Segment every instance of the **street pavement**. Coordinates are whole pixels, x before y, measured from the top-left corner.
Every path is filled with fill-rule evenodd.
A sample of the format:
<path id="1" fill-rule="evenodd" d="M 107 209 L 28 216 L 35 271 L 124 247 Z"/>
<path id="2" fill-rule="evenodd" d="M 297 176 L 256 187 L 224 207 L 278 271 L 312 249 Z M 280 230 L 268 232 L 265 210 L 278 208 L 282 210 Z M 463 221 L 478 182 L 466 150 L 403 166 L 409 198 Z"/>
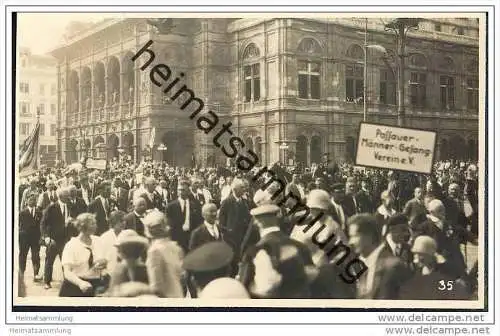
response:
<path id="1" fill-rule="evenodd" d="M 45 291 L 43 282 L 35 283 L 33 280 L 33 270 L 31 262 L 31 254 L 28 255 L 27 265 L 25 273 L 25 278 L 26 292 L 28 297 L 58 296 L 59 289 L 63 279 L 62 267 L 59 259 L 57 256 L 54 266 L 52 288 Z M 466 259 L 468 269 L 471 269 L 477 259 L 478 251 L 478 247 L 468 243 L 466 251 Z M 39 274 L 43 276 L 43 272 L 45 261 L 45 247 L 42 247 L 40 252 L 41 266 Z M 462 246 L 462 252 L 465 252 L 465 250 Z"/>

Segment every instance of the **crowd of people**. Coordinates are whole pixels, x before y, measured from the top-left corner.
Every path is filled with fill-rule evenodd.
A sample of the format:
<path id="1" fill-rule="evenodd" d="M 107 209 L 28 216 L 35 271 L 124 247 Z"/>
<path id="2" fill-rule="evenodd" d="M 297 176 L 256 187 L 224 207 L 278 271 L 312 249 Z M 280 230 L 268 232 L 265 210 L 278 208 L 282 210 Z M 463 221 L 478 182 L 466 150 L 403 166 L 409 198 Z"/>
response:
<path id="1" fill-rule="evenodd" d="M 90 296 L 184 298 L 267 298 L 469 300 L 477 298 L 478 269 L 477 260 L 471 270 L 466 267 L 466 246 L 478 245 L 478 163 L 445 161 L 436 163 L 431 176 L 356 167 L 350 164 L 285 167 L 275 164 L 256 180 L 256 170 L 244 173 L 235 167 L 197 168 L 172 167 L 164 163 L 144 162 L 135 165 L 115 162 L 105 170 L 74 169 L 70 167 L 44 168 L 34 175 L 22 180 L 19 186 L 19 271 L 21 280 L 30 281 L 25 273 L 29 250 L 34 273 L 33 280 L 48 289 L 52 288 L 54 261 L 60 257 L 64 278 L 58 295 L 75 297 Z M 356 281 L 348 281 L 341 275 L 349 261 L 344 252 L 327 248 L 330 243 L 349 247 L 366 266 L 364 270 L 346 268 L 348 273 L 359 275 Z M 283 200 L 285 194 L 292 194 L 305 203 L 310 211 L 294 211 L 294 204 Z M 313 218 L 319 211 L 326 215 L 304 228 L 304 217 Z M 43 271 L 40 260 L 40 246 L 46 249 Z M 285 181 L 286 191 L 276 198 L 281 182 Z"/>

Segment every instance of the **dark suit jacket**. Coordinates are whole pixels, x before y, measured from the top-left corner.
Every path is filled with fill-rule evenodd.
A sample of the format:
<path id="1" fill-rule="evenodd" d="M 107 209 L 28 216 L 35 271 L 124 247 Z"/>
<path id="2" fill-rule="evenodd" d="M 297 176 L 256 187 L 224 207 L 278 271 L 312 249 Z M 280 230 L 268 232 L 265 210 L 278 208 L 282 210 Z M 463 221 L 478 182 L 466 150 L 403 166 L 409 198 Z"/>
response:
<path id="1" fill-rule="evenodd" d="M 118 209 L 125 212 L 128 210 L 129 203 L 128 202 L 128 192 L 125 188 L 121 187 L 116 188 L 119 190 L 118 195 L 113 195 L 114 199 L 115 197 L 115 202 Z"/>
<path id="2" fill-rule="evenodd" d="M 96 215 L 97 227 L 96 235 L 100 235 L 108 230 L 109 228 L 106 215 L 106 210 L 105 210 L 101 201 L 100 198 L 97 198 L 94 200 L 89 204 L 88 211 Z M 108 202 L 110 209 L 107 210 L 108 215 L 108 217 L 111 210 L 112 203 L 111 205 L 111 203 L 108 199 Z"/>
<path id="3" fill-rule="evenodd" d="M 89 196 L 89 206 L 94 199 L 94 198 L 98 196 L 96 190 L 97 192 L 97 183 L 94 181 L 91 188 L 89 184 L 81 185 L 81 189 L 86 189 Z"/>
<path id="4" fill-rule="evenodd" d="M 43 211 L 44 210 L 51 204 L 51 199 L 50 201 L 49 193 L 46 191 L 41 194 L 41 199 L 39 198 L 37 202 L 37 207 L 41 210 Z M 54 201 L 57 201 L 57 195 L 54 195 Z"/>
<path id="5" fill-rule="evenodd" d="M 182 228 L 185 218 L 183 213 L 181 207 L 179 200 L 177 199 L 169 203 L 168 203 L 166 212 L 168 217 L 171 228 L 171 232 L 172 240 L 176 241 L 184 250 L 185 252 L 188 251 L 189 240 L 191 235 L 191 232 L 197 228 L 203 221 L 201 214 L 201 209 L 199 203 L 193 198 L 189 198 L 190 216 L 190 226 L 189 231 L 185 232 Z"/>
<path id="6" fill-rule="evenodd" d="M 386 250 L 381 252 L 376 263 L 372 289 L 367 295 L 360 298 L 367 299 L 377 299 L 394 300 L 400 298 L 400 289 L 404 283 L 406 283 L 410 278 L 412 274 L 410 270 L 406 266 L 398 257 L 393 256 L 391 252 Z"/>
<path id="7" fill-rule="evenodd" d="M 160 195 L 155 191 L 151 194 L 153 195 L 153 199 L 151 200 L 146 193 L 145 193 L 140 196 L 144 198 L 146 202 L 146 206 L 148 210 L 150 210 L 156 208 L 160 210 L 162 207 L 162 200 Z"/>
<path id="8" fill-rule="evenodd" d="M 222 201 L 219 213 L 219 222 L 222 229 L 226 234 L 225 241 L 235 248 L 239 248 L 251 219 L 250 212 L 250 203 L 242 198 L 240 202 L 237 202 L 233 194 L 232 194 Z"/>
<path id="9" fill-rule="evenodd" d="M 75 203 L 69 203 L 70 213 L 71 217 L 74 218 L 83 213 L 87 212 L 87 206 L 85 202 L 82 198 L 78 197 L 77 197 L 75 201 Z"/>
<path id="10" fill-rule="evenodd" d="M 42 217 L 42 213 L 39 209 L 35 208 L 35 214 L 34 218 L 30 212 L 27 207 L 19 213 L 19 235 L 26 235 L 31 238 L 39 240 L 41 233 L 40 224 Z"/>
<path id="11" fill-rule="evenodd" d="M 356 205 L 353 200 L 353 196 L 350 196 L 346 195 L 343 199 L 341 203 L 341 205 L 344 211 L 344 214 L 346 218 L 346 220 L 350 217 L 354 215 L 358 210 Z M 359 203 L 357 199 L 355 203 Z"/>
<path id="12" fill-rule="evenodd" d="M 219 227 L 219 235 L 218 239 L 214 238 L 209 232 L 206 226 L 202 224 L 197 228 L 191 232 L 191 234 L 189 242 L 189 251 L 191 251 L 209 242 L 217 241 L 221 241 L 223 240 L 223 236 L 221 231 Z"/>
<path id="13" fill-rule="evenodd" d="M 64 244 L 73 236 L 75 231 L 74 227 L 70 225 L 66 228 L 65 221 L 58 201 L 48 206 L 43 213 L 40 226 L 41 226 L 41 233 L 42 237 L 48 237 L 54 240 L 58 244 Z M 69 212 L 70 211 L 69 206 L 67 206 Z"/>
<path id="14" fill-rule="evenodd" d="M 126 224 L 125 229 L 131 229 L 137 232 L 139 235 L 144 236 L 144 225 L 140 219 L 134 212 L 129 212 L 124 218 L 124 220 Z"/>
<path id="15" fill-rule="evenodd" d="M 423 201 L 421 202 L 420 202 L 416 199 L 410 199 L 406 204 L 404 208 L 402 213 L 408 217 L 408 219 L 414 218 L 415 217 L 420 214 L 426 214 L 427 212 Z"/>

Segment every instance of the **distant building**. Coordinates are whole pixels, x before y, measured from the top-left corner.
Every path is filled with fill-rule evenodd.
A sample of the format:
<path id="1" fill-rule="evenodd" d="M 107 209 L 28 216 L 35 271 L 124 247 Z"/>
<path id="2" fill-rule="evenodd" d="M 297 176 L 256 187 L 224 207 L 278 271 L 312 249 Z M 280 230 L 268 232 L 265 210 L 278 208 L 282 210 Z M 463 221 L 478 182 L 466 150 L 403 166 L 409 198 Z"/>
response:
<path id="1" fill-rule="evenodd" d="M 30 135 L 36 124 L 38 111 L 40 118 L 40 146 L 39 153 L 41 165 L 54 166 L 57 154 L 57 130 L 57 61 L 53 57 L 32 54 L 29 49 L 20 47 L 17 60 L 16 85 L 17 90 L 16 93 L 16 123 L 19 128 L 17 133 L 19 138 L 19 146 Z"/>
<path id="2" fill-rule="evenodd" d="M 231 19 L 227 18 L 174 18 L 172 31 L 162 35 L 144 19 L 119 19 L 105 21 L 74 37 L 52 53 L 58 60 L 60 124 L 58 138 L 62 157 L 69 163 L 78 160 L 86 150 L 96 156 L 112 158 L 122 153 L 138 160 L 150 153 L 147 146 L 153 127 L 156 135 L 152 158 L 178 165 L 226 163 L 226 157 L 214 146 L 210 137 L 199 131 L 185 112 L 156 86 L 151 83 L 149 72 L 138 69 L 146 60 L 131 61 L 132 56 L 150 40 L 155 41 L 151 47 L 156 56 L 154 64 L 165 63 L 173 70 L 172 78 L 184 72 L 183 83 L 205 102 L 205 106 L 218 114 L 221 122 L 232 121 L 234 133 L 244 139 L 246 146 L 254 149 L 264 163 L 282 161 L 309 164 L 328 158 L 337 162 L 351 161 L 354 157 L 358 124 L 363 118 L 364 19 L 332 18 L 324 19 L 274 18 Z M 406 126 L 438 131 L 438 158 L 478 159 L 479 67 L 479 20 L 467 18 L 423 20 L 418 30 L 409 32 L 406 50 L 405 85 Z M 392 70 L 395 66 L 394 57 L 383 62 L 380 54 L 370 49 L 367 56 L 367 99 L 368 121 L 396 125 L 397 115 L 396 80 Z M 380 19 L 370 19 L 368 25 L 369 43 L 383 46 L 393 57 L 396 49 L 394 34 L 386 31 Z"/>

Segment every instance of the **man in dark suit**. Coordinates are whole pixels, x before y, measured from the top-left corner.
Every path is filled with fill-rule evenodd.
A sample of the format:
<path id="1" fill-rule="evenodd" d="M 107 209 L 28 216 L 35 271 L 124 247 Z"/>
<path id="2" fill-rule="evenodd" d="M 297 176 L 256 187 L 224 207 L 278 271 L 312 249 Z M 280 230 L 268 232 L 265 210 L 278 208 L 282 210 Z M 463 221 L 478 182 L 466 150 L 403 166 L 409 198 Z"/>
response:
<path id="1" fill-rule="evenodd" d="M 348 227 L 349 239 L 349 243 L 353 248 L 354 252 L 360 256 L 359 259 L 363 261 L 366 267 L 366 271 L 359 276 L 357 298 L 364 299 L 382 299 L 391 300 L 398 299 L 401 286 L 411 277 L 411 272 L 403 262 L 397 257 L 383 253 L 385 244 L 381 242 L 381 232 L 374 216 L 366 214 L 359 214 L 350 218 Z"/>
<path id="2" fill-rule="evenodd" d="M 354 215 L 359 212 L 358 209 L 358 200 L 356 200 L 356 180 L 351 177 L 347 179 L 345 187 L 346 192 L 341 202 L 344 212 L 346 219 Z"/>
<path id="3" fill-rule="evenodd" d="M 200 204 L 200 206 L 202 206 L 209 200 L 206 200 L 204 195 L 201 189 L 200 190 L 201 184 L 201 182 L 196 178 L 192 180 L 190 191 L 191 189 L 192 197 L 195 198 Z"/>
<path id="4" fill-rule="evenodd" d="M 415 218 L 423 214 L 426 214 L 427 212 L 424 202 L 424 198 L 422 188 L 418 187 L 414 189 L 414 198 L 408 201 L 405 206 L 402 213 L 408 218 L 411 219 Z"/>
<path id="5" fill-rule="evenodd" d="M 52 275 L 53 271 L 53 264 L 57 255 L 61 258 L 63 249 L 65 244 L 73 235 L 73 227 L 71 223 L 73 219 L 71 218 L 70 209 L 68 205 L 70 196 L 68 188 L 63 188 L 58 190 L 58 201 L 49 205 L 43 213 L 40 226 L 41 226 L 41 233 L 44 244 L 47 247 L 46 254 L 44 274 L 45 289 L 51 288 Z"/>
<path id="6" fill-rule="evenodd" d="M 366 180 L 362 180 L 361 184 L 361 188 L 356 195 L 356 200 L 357 198 L 359 211 L 361 213 L 373 213 L 375 209 L 373 199 L 373 194 L 372 189 L 369 182 Z"/>
<path id="7" fill-rule="evenodd" d="M 19 263 L 20 271 L 24 274 L 26 268 L 27 254 L 31 248 L 31 257 L 34 274 L 34 281 L 38 282 L 42 278 L 38 275 L 40 267 L 40 258 L 39 254 L 40 248 L 40 239 L 41 235 L 40 228 L 40 222 L 42 217 L 42 213 L 36 206 L 37 197 L 36 193 L 27 194 L 27 207 L 19 213 Z"/>
<path id="8" fill-rule="evenodd" d="M 122 186 L 123 184 L 119 178 L 115 178 L 113 182 L 113 186 L 112 190 L 111 197 L 115 202 L 118 209 L 119 210 L 126 212 L 128 208 L 128 191 Z"/>
<path id="9" fill-rule="evenodd" d="M 90 204 L 87 211 L 96 215 L 97 228 L 96 235 L 100 235 L 109 229 L 108 220 L 109 214 L 114 210 L 110 201 L 110 187 L 109 183 L 103 183 L 98 187 L 98 192 L 99 196 L 94 199 Z"/>
<path id="10" fill-rule="evenodd" d="M 37 206 L 41 211 L 45 210 L 50 204 L 55 202 L 57 201 L 56 186 L 54 181 L 52 180 L 47 180 L 46 185 L 47 191 L 41 193 L 38 199 Z"/>
<path id="11" fill-rule="evenodd" d="M 142 221 L 145 215 L 147 209 L 146 202 L 142 197 L 139 197 L 134 200 L 133 205 L 133 211 L 129 213 L 124 217 L 125 224 L 125 229 L 130 229 L 136 231 L 140 236 L 145 236 L 144 225 Z"/>
<path id="12" fill-rule="evenodd" d="M 189 241 L 192 231 L 198 227 L 203 221 L 201 214 L 201 208 L 198 202 L 194 198 L 190 197 L 191 193 L 189 189 L 189 181 L 179 181 L 177 192 L 179 196 L 178 199 L 171 202 L 167 205 L 167 215 L 171 228 L 171 238 L 175 241 L 187 252 L 188 250 Z"/>
<path id="13" fill-rule="evenodd" d="M 81 194 L 83 199 L 87 205 L 88 207 L 94 200 L 94 199 L 97 195 L 97 185 L 92 175 L 83 175 L 80 179 L 81 190 Z"/>
<path id="14" fill-rule="evenodd" d="M 189 252 L 204 244 L 209 242 L 216 241 L 222 241 L 223 237 L 217 222 L 217 207 L 212 203 L 206 203 L 202 208 L 202 215 L 204 219 L 204 223 L 196 229 L 191 233 L 191 237 L 189 243 Z"/>
<path id="15" fill-rule="evenodd" d="M 342 203 L 345 196 L 345 191 L 343 183 L 338 183 L 332 186 L 332 209 L 331 211 L 333 220 L 338 223 L 339 223 L 343 231 L 346 232 L 346 224 L 348 217 L 345 213 Z"/>
<path id="16" fill-rule="evenodd" d="M 254 298 L 306 298 L 310 297 L 310 292 L 304 270 L 297 269 L 295 274 L 286 273 L 287 267 L 283 267 L 282 261 L 287 258 L 282 254 L 283 248 L 288 247 L 292 249 L 297 260 L 303 267 L 306 265 L 313 265 L 311 254 L 307 247 L 303 244 L 289 237 L 280 231 L 278 214 L 280 210 L 278 206 L 271 204 L 266 204 L 253 209 L 251 213 L 255 220 L 260 232 L 260 239 L 255 246 L 249 248 L 245 254 L 241 262 L 238 277 L 245 287 Z M 261 251 L 265 252 L 271 261 L 274 271 L 281 275 L 281 281 L 277 285 L 269 291 L 263 292 L 257 289 L 256 277 L 258 266 L 254 262 Z"/>
<path id="17" fill-rule="evenodd" d="M 413 269 L 413 255 L 411 252 L 411 247 L 409 243 L 410 239 L 410 230 L 407 217 L 402 214 L 398 214 L 388 219 L 387 232 L 384 243 L 384 248 L 381 254 L 393 255 L 399 258 L 409 269 Z"/>
<path id="18" fill-rule="evenodd" d="M 239 251 L 246 232 L 250 223 L 251 218 L 250 213 L 250 206 L 247 200 L 243 199 L 243 196 L 245 192 L 245 185 L 243 181 L 239 179 L 234 179 L 231 186 L 232 191 L 230 195 L 222 201 L 219 213 L 219 220 L 220 226 L 224 233 L 224 239 L 235 251 Z M 235 253 L 236 256 L 239 253 Z"/>
<path id="19" fill-rule="evenodd" d="M 69 188 L 70 196 L 69 204 L 68 204 L 70 208 L 71 217 L 74 218 L 83 213 L 87 212 L 87 205 L 86 205 L 84 200 L 80 197 L 79 198 L 79 193 L 77 187 L 73 185 L 72 184 Z"/>

